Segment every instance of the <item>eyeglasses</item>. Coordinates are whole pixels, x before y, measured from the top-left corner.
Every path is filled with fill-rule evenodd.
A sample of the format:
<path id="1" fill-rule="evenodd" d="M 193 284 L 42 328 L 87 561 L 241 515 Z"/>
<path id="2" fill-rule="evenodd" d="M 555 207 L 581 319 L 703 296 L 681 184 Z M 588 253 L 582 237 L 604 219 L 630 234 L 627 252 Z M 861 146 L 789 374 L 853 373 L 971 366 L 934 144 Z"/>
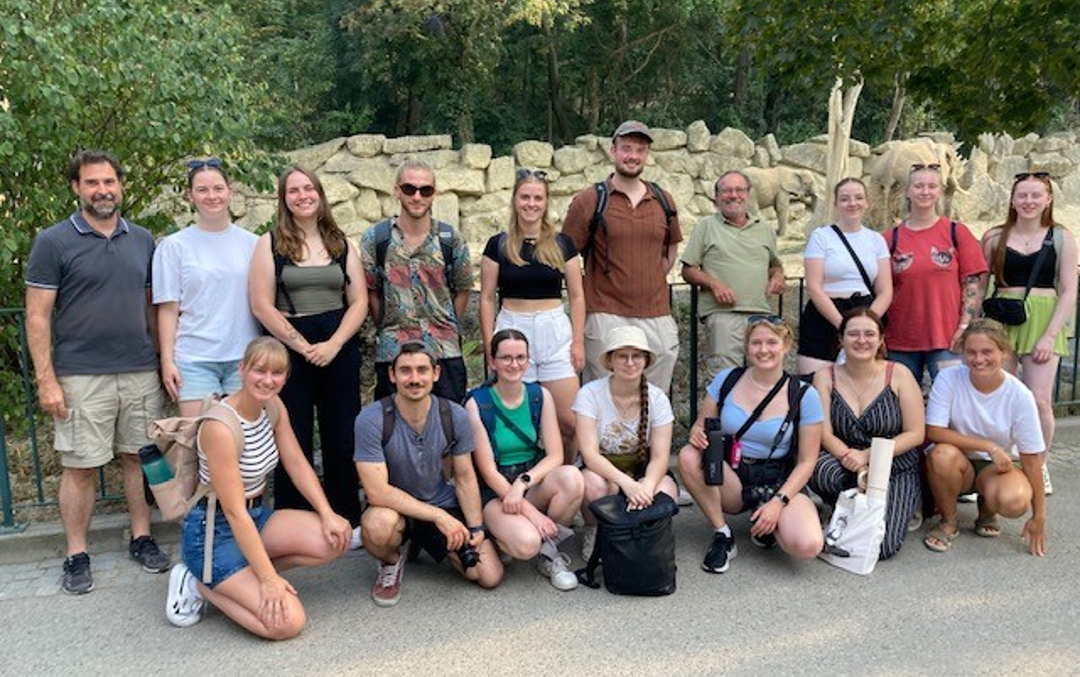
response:
<path id="1" fill-rule="evenodd" d="M 940 172 L 941 166 L 939 163 L 916 163 L 911 165 L 911 172 L 926 170 Z"/>
<path id="2" fill-rule="evenodd" d="M 721 194 L 745 194 L 749 192 L 748 188 L 739 186 L 741 187 L 725 187 L 720 189 L 719 192 Z"/>
<path id="3" fill-rule="evenodd" d="M 515 363 L 519 365 L 528 364 L 529 358 L 527 354 L 522 354 L 520 355 L 495 355 L 494 360 L 505 366 L 509 366 Z"/>
<path id="4" fill-rule="evenodd" d="M 646 359 L 645 353 L 640 351 L 632 352 L 612 352 L 611 357 L 612 361 L 619 361 L 631 364 L 644 362 Z"/>
<path id="5" fill-rule="evenodd" d="M 1048 180 L 1050 177 L 1050 173 L 1046 171 L 1036 171 L 1034 172 L 1023 172 L 1015 174 L 1014 182 L 1019 182 L 1031 178 L 1043 180 Z"/>
<path id="6" fill-rule="evenodd" d="M 783 318 L 774 314 L 757 314 L 748 316 L 748 325 L 759 323 L 767 323 L 774 326 L 784 326 Z"/>
<path id="7" fill-rule="evenodd" d="M 542 181 L 546 181 L 547 172 L 540 170 L 535 170 L 527 168 L 519 168 L 516 173 L 516 177 L 518 181 L 525 179 L 531 176 L 536 178 Z"/>
<path id="8" fill-rule="evenodd" d="M 435 192 L 435 186 L 429 185 L 418 186 L 410 183 L 399 184 L 400 189 L 406 196 L 413 197 L 418 191 L 421 196 L 427 198 L 433 196 Z"/>

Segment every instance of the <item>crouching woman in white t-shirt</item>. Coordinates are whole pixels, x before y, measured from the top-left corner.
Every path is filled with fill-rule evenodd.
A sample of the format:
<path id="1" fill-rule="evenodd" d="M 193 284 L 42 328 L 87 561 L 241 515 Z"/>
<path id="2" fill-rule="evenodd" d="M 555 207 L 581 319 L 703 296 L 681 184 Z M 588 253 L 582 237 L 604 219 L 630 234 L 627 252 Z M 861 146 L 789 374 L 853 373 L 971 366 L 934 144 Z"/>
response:
<path id="1" fill-rule="evenodd" d="M 927 411 L 927 440 L 936 444 L 928 454 L 928 480 L 941 516 L 940 522 L 923 540 L 927 548 L 936 552 L 948 552 L 959 532 L 957 521 L 957 499 L 960 494 L 975 491 L 979 493 L 978 514 L 974 530 L 977 536 L 992 538 L 1000 535 L 999 515 L 1014 518 L 1024 515 L 1030 507 L 1032 515 L 1023 528 L 1022 538 L 1028 541 L 1031 555 L 1045 555 L 1046 512 L 1042 478 L 1045 447 L 1034 397 L 1021 381 L 1002 369 L 1011 348 L 1002 324 L 987 318 L 973 321 L 962 334 L 961 341 L 965 365 L 941 371 L 931 390 Z"/>

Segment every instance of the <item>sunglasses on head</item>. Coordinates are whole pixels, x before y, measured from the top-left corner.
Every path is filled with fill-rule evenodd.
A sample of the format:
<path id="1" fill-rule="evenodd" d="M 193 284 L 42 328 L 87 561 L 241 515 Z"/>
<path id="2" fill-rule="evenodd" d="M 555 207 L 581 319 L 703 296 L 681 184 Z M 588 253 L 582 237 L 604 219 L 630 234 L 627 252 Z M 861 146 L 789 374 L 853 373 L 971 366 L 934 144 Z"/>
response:
<path id="1" fill-rule="evenodd" d="M 1019 182 L 1031 178 L 1042 180 L 1046 180 L 1050 178 L 1050 173 L 1046 171 L 1036 171 L 1034 172 L 1023 172 L 1015 174 L 1014 181 Z"/>
<path id="2" fill-rule="evenodd" d="M 427 185 L 419 186 L 409 183 L 399 184 L 400 190 L 407 196 L 413 196 L 418 192 L 425 198 L 433 196 L 435 192 L 435 187 L 432 185 Z"/>
<path id="3" fill-rule="evenodd" d="M 546 181 L 547 174 L 545 171 L 526 168 L 519 168 L 516 173 L 517 180 L 521 180 L 532 176 L 542 181 Z"/>
<path id="4" fill-rule="evenodd" d="M 218 158 L 210 158 L 206 159 L 198 159 L 189 161 L 185 164 L 191 174 L 193 173 L 207 167 L 215 169 L 220 169 L 222 166 L 222 160 Z"/>
<path id="5" fill-rule="evenodd" d="M 783 318 L 774 314 L 756 314 L 748 316 L 748 325 L 763 322 L 775 326 L 782 326 L 784 323 Z"/>
<path id="6" fill-rule="evenodd" d="M 940 171 L 941 167 L 940 163 L 916 163 L 911 165 L 911 172 L 926 170 L 935 171 Z"/>

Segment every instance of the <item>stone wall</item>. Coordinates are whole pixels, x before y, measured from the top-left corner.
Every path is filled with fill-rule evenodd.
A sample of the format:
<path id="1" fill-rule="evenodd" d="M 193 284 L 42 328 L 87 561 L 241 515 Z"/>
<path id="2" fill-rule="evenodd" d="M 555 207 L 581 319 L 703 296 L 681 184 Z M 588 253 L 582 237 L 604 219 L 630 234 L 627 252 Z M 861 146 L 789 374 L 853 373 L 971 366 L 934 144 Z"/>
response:
<path id="1" fill-rule="evenodd" d="M 551 211 L 561 218 L 575 193 L 610 174 L 609 137 L 579 136 L 573 145 L 556 148 L 542 141 L 524 141 L 514 146 L 512 155 L 494 158 L 489 145 L 468 143 L 455 150 L 450 135 L 395 137 L 364 134 L 338 139 L 288 153 L 291 160 L 320 174 L 336 220 L 352 236 L 399 210 L 392 193 L 395 169 L 408 155 L 424 159 L 435 168 L 439 192 L 433 207 L 436 217 L 460 227 L 477 255 L 488 237 L 506 227 L 516 168 L 527 167 L 548 172 Z M 1000 221 L 1005 215 L 1013 176 L 1020 171 L 1043 170 L 1051 172 L 1056 188 L 1055 209 L 1080 207 L 1080 148 L 1076 132 L 1064 132 L 1042 137 L 1032 134 L 1017 140 L 1005 135 L 984 134 L 965 160 L 950 133 L 933 133 L 876 147 L 854 140 L 849 145 L 849 174 L 864 177 L 871 189 L 871 200 L 876 208 L 871 223 L 878 227 L 889 224 L 900 214 L 904 180 L 912 161 L 941 162 L 947 185 L 947 209 L 955 218 L 968 222 Z M 656 129 L 645 177 L 659 182 L 673 195 L 687 234 L 699 217 L 715 212 L 713 183 L 723 171 L 743 169 L 754 179 L 756 204 L 762 217 L 774 221 L 786 214 L 791 238 L 799 241 L 808 226 L 821 225 L 830 199 L 824 185 L 826 136 L 782 147 L 771 134 L 755 141 L 741 131 L 728 127 L 715 134 L 700 120 L 683 129 Z M 275 195 L 258 195 L 239 186 L 232 207 L 239 224 L 253 229 L 273 219 L 276 210 Z"/>

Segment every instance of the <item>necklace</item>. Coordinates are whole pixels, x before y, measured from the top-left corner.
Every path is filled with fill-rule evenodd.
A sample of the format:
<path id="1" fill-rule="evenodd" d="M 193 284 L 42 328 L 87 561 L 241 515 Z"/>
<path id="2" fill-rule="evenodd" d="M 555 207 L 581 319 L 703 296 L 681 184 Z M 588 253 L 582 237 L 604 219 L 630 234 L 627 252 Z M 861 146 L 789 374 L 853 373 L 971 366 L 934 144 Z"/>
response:
<path id="1" fill-rule="evenodd" d="M 1022 246 L 1025 253 L 1027 253 L 1030 247 L 1030 243 L 1036 239 L 1040 240 L 1044 237 L 1043 226 L 1038 226 L 1035 231 L 1023 239 Z M 1018 237 L 1023 237 L 1023 235 L 1017 232 Z"/>
<path id="2" fill-rule="evenodd" d="M 760 383 L 754 378 L 752 368 L 746 372 L 752 384 L 753 385 L 760 390 L 768 392 L 775 384 L 764 385 Z"/>
<path id="3" fill-rule="evenodd" d="M 639 394 L 619 397 L 612 393 L 611 397 L 617 412 L 622 419 L 629 420 L 636 418 L 640 410 L 640 405 Z"/>
<path id="4" fill-rule="evenodd" d="M 845 378 L 848 382 L 849 386 L 855 395 L 856 402 L 861 413 L 864 407 L 863 396 L 867 389 L 876 382 L 881 371 L 881 365 L 875 365 L 874 370 L 861 388 L 857 388 L 857 382 L 852 376 L 847 369 L 842 367 Z"/>

